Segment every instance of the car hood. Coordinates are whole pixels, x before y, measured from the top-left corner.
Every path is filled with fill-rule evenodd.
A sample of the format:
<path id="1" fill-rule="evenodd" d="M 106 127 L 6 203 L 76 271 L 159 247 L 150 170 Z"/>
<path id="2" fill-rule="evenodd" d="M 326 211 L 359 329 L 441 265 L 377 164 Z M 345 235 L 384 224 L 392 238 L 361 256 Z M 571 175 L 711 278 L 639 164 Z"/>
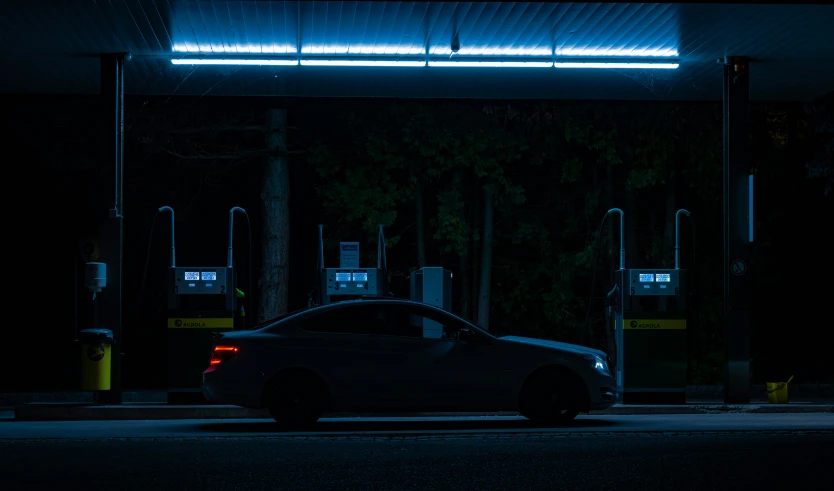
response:
<path id="1" fill-rule="evenodd" d="M 584 355 L 582 354 L 602 356 L 604 360 L 606 356 L 604 352 L 594 349 L 572 344 L 540 339 L 515 336 L 505 336 L 498 338 L 502 341 L 518 344 L 548 348 L 570 353 Z"/>

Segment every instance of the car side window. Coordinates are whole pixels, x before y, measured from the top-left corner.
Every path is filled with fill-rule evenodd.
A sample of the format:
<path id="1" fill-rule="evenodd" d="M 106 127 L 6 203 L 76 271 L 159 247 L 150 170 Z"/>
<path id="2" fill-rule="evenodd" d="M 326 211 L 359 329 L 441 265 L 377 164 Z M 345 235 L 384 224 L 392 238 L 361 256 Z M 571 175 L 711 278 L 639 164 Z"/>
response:
<path id="1" fill-rule="evenodd" d="M 348 306 L 342 306 L 319 313 L 297 322 L 297 326 L 305 331 L 325 333 L 352 334 L 374 335 L 383 334 L 386 328 L 385 315 L 381 310 L 369 305 L 352 305 Z"/>
<path id="2" fill-rule="evenodd" d="M 409 305 L 410 306 L 396 306 L 390 309 L 388 318 L 389 332 L 393 333 L 398 332 L 404 333 L 409 332 L 411 336 L 432 339 L 455 341 L 459 340 L 460 329 L 465 326 L 451 317 L 448 317 L 431 310 Z"/>
<path id="3" fill-rule="evenodd" d="M 387 322 L 386 335 L 405 337 L 418 338 L 423 338 L 423 329 L 421 324 L 417 323 L 409 311 L 401 306 L 388 305 L 385 309 Z"/>

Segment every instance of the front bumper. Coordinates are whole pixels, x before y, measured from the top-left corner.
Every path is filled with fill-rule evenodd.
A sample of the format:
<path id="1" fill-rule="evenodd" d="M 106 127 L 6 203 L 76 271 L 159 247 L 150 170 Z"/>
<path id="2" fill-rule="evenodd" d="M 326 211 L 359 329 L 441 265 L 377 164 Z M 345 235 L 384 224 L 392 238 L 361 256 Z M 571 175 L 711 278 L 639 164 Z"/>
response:
<path id="1" fill-rule="evenodd" d="M 616 387 L 615 380 L 612 376 L 600 373 L 596 373 L 589 382 L 588 384 L 589 394 L 589 410 L 604 410 L 609 408 L 619 402 L 620 396 L 617 392 Z"/>
<path id="2" fill-rule="evenodd" d="M 619 400 L 619 396 L 614 388 L 604 386 L 603 387 L 599 387 L 598 398 L 591 401 L 591 410 L 604 410 L 616 404 Z"/>

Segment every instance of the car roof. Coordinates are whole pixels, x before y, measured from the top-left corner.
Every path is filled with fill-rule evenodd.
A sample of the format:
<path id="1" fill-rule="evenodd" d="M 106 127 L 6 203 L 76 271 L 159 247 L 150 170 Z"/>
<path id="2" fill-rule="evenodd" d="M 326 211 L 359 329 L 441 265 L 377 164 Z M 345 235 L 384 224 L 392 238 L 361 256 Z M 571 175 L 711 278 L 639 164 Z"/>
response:
<path id="1" fill-rule="evenodd" d="M 366 296 L 358 299 L 344 300 L 325 305 L 317 306 L 285 315 L 274 320 L 258 329 L 267 329 L 281 324 L 290 322 L 298 317 L 311 315 L 318 312 L 333 310 L 343 307 L 362 304 L 373 305 L 395 304 L 416 306 L 432 310 L 452 316 L 475 327 L 483 333 L 491 336 L 489 333 L 460 317 L 452 313 L 429 304 L 422 302 L 388 296 Z"/>

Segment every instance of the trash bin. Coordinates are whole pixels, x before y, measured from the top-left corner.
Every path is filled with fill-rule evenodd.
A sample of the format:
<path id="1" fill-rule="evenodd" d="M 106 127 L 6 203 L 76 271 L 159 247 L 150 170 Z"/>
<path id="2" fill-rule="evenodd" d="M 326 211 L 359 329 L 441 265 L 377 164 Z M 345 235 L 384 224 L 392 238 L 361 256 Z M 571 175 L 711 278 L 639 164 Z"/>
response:
<path id="1" fill-rule="evenodd" d="M 114 339 L 112 331 L 107 329 L 86 329 L 79 332 L 79 339 L 81 346 L 82 364 L 81 391 L 96 391 L 111 390 L 111 349 Z"/>

